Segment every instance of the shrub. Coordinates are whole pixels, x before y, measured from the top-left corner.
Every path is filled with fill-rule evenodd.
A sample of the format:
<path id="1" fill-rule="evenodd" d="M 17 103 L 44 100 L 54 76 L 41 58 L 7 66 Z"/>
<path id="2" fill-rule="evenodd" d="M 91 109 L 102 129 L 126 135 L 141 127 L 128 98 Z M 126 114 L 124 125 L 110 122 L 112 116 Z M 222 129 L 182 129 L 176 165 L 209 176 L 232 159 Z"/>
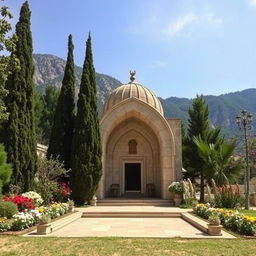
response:
<path id="1" fill-rule="evenodd" d="M 39 158 L 38 161 L 38 170 L 36 174 L 36 179 L 37 179 L 39 183 L 45 184 L 51 181 L 55 180 L 61 176 L 62 177 L 66 177 L 67 175 L 68 169 L 67 171 L 64 167 L 64 164 L 55 159 L 49 158 L 51 159 L 43 158 Z"/>
<path id="2" fill-rule="evenodd" d="M 25 197 L 21 195 L 18 195 L 14 196 L 5 196 L 3 200 L 7 202 L 12 202 L 16 204 L 18 208 L 19 211 L 21 212 L 28 209 L 33 209 L 35 208 L 33 200 L 31 198 Z"/>
<path id="3" fill-rule="evenodd" d="M 227 209 L 219 208 L 221 209 L 211 207 L 210 204 L 199 204 L 194 208 L 194 212 L 199 216 L 203 218 L 207 219 L 212 215 L 218 216 L 221 221 L 221 224 L 232 231 L 233 231 L 242 235 L 253 236 L 255 236 L 256 232 L 256 217 L 243 216 L 245 215 L 241 213 L 240 213 L 236 210 Z"/>
<path id="4" fill-rule="evenodd" d="M 57 183 L 57 189 L 53 191 L 53 197 L 54 201 L 58 202 L 62 202 L 65 200 L 63 199 L 68 199 L 69 194 L 70 196 L 71 190 L 70 188 L 66 183 L 62 182 L 61 183 Z"/>
<path id="5" fill-rule="evenodd" d="M 4 232 L 9 230 L 11 227 L 10 223 L 7 219 L 7 217 L 3 217 L 1 218 L 0 216 L 0 232 Z"/>
<path id="6" fill-rule="evenodd" d="M 35 206 L 38 207 L 42 205 L 43 201 L 42 197 L 40 196 L 41 195 L 33 191 L 28 191 L 30 192 L 23 193 L 22 196 L 27 197 L 33 200 Z"/>
<path id="7" fill-rule="evenodd" d="M 4 152 L 4 147 L 1 143 L 0 146 L 0 199 L 2 195 L 2 189 L 3 185 L 7 184 L 10 180 L 12 172 L 12 168 L 10 164 L 6 163 L 7 159 L 7 155 L 5 151 Z"/>
<path id="8" fill-rule="evenodd" d="M 240 233 L 246 235 L 250 235 L 248 236 L 255 235 L 256 233 L 256 217 L 254 217 L 244 216 L 244 217 L 241 223 L 240 228 Z"/>
<path id="9" fill-rule="evenodd" d="M 168 189 L 169 191 L 174 193 L 177 194 L 182 194 L 183 192 L 183 186 L 181 182 L 172 182 L 171 185 L 169 185 Z"/>
<path id="10" fill-rule="evenodd" d="M 9 218 L 13 218 L 11 217 L 18 212 L 18 209 L 16 204 L 12 202 L 7 202 L 3 201 L 1 202 L 0 203 L 0 216 Z"/>
<path id="11" fill-rule="evenodd" d="M 41 195 L 43 200 L 45 204 L 49 204 L 52 200 L 58 200 L 59 202 L 59 196 L 60 198 L 61 196 L 60 201 L 66 196 L 62 194 L 63 190 L 63 187 L 58 184 L 56 180 L 60 177 L 66 177 L 68 171 L 64 168 L 64 164 L 59 162 L 57 159 L 53 159 L 39 158 L 38 161 L 38 171 L 36 174 L 35 190 Z"/>
<path id="12" fill-rule="evenodd" d="M 31 213 L 27 212 L 19 212 L 13 216 L 13 220 L 11 229 L 15 231 L 19 230 L 23 230 L 24 229 L 32 226 L 36 224 L 35 218 L 34 217 Z"/>
<path id="13" fill-rule="evenodd" d="M 236 184 L 232 187 L 232 185 L 225 185 L 218 187 L 216 185 L 214 181 L 215 180 L 212 180 L 213 186 L 214 199 L 213 202 L 212 201 L 214 207 L 221 208 L 235 208 L 239 206 L 240 207 L 244 205 L 245 201 L 244 197 L 242 196 L 240 192 L 239 186 L 240 185 Z"/>
<path id="14" fill-rule="evenodd" d="M 57 183 L 53 181 L 49 181 L 44 183 L 38 182 L 35 185 L 35 190 L 41 195 L 44 202 L 47 206 L 53 199 L 53 192 L 57 190 L 58 189 L 57 184 Z"/>

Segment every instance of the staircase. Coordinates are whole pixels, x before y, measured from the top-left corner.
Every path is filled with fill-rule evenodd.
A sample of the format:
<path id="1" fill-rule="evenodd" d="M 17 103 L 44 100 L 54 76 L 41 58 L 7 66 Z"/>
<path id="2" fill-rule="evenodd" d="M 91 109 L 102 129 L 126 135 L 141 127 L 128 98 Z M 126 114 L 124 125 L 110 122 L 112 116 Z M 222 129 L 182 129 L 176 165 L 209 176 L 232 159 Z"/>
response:
<path id="1" fill-rule="evenodd" d="M 139 198 L 141 199 L 133 198 L 106 198 L 108 199 L 98 200 L 97 202 L 97 206 L 161 206 L 165 207 L 168 206 L 174 206 L 174 204 L 172 200 L 168 200 L 153 198 L 155 199 L 149 198 Z"/>
<path id="2" fill-rule="evenodd" d="M 179 212 L 164 212 L 158 211 L 154 212 L 138 211 L 105 211 L 107 212 L 101 211 L 91 211 L 89 212 L 83 212 L 81 217 L 84 218 L 179 218 L 181 217 L 181 213 Z"/>

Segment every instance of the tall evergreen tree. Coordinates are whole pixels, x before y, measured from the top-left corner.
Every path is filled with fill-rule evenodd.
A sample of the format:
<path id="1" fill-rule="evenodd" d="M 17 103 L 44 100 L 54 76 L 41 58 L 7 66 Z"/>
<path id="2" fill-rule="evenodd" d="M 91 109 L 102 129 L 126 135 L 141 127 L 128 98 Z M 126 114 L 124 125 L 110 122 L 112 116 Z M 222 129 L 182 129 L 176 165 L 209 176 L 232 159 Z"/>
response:
<path id="1" fill-rule="evenodd" d="M 47 154 L 47 158 L 50 159 L 50 157 L 57 158 L 59 161 L 64 162 L 65 169 L 69 169 L 71 165 L 71 157 L 72 143 L 74 128 L 75 106 L 75 80 L 74 63 L 73 52 L 74 48 L 71 35 L 69 35 L 68 42 L 68 52 L 67 61 L 65 69 L 64 76 L 62 83 L 62 86 L 56 109 L 49 145 Z"/>
<path id="2" fill-rule="evenodd" d="M 13 174 L 11 182 L 20 186 L 25 191 L 30 189 L 32 185 L 37 166 L 36 163 L 37 159 L 36 150 L 36 141 L 34 119 L 34 88 L 33 79 L 34 67 L 32 55 L 32 38 L 30 26 L 30 22 L 31 14 L 27 0 L 21 8 L 19 21 L 16 26 L 16 34 L 18 39 L 16 44 L 16 48 L 13 54 L 19 59 L 19 69 L 12 72 L 9 76 L 6 83 L 6 87 L 9 93 L 5 100 L 8 112 L 10 112 L 9 119 L 5 124 L 1 138 L 4 142 L 8 157 L 8 162 L 12 164 L 13 168 Z"/>
<path id="3" fill-rule="evenodd" d="M 189 110 L 188 130 L 187 135 L 183 140 L 183 165 L 187 171 L 185 176 L 193 180 L 200 177 L 200 201 L 204 202 L 204 190 L 205 182 L 204 161 L 201 157 L 198 151 L 198 148 L 194 140 L 195 137 L 200 138 L 207 143 L 215 143 L 219 140 L 221 140 L 219 136 L 220 134 L 220 128 L 211 129 L 209 123 L 209 111 L 204 99 L 203 100 L 203 96 L 197 96 L 193 101 L 192 106 Z"/>
<path id="4" fill-rule="evenodd" d="M 96 192 L 102 173 L 102 165 L 101 161 L 102 153 L 99 124 L 97 109 L 96 92 L 96 85 L 95 70 L 93 64 L 93 60 L 90 33 L 86 45 L 86 55 L 83 67 L 80 89 L 78 97 L 77 110 L 77 116 L 75 124 L 75 129 L 73 141 L 71 180 L 72 196 L 76 203 L 82 204 L 91 199 Z"/>
<path id="5" fill-rule="evenodd" d="M 58 103 L 58 99 L 60 95 L 60 91 L 57 87 L 53 85 L 50 85 L 46 87 L 45 92 L 43 95 L 39 95 L 41 96 L 42 104 L 42 109 L 39 122 L 38 127 L 39 132 L 41 132 L 41 143 L 47 145 L 49 144 L 49 142 L 53 125 L 55 112 L 56 112 L 56 108 Z"/>

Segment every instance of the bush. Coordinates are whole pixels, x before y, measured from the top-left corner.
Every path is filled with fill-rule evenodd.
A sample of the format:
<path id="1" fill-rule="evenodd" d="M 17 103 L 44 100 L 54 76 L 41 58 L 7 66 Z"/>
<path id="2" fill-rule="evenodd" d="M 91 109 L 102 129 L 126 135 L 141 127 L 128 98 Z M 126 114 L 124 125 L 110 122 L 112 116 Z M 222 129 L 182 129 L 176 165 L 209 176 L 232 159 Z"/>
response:
<path id="1" fill-rule="evenodd" d="M 205 219 L 209 219 L 209 216 L 214 215 L 218 216 L 221 221 L 221 224 L 228 229 L 241 235 L 254 236 L 256 235 L 256 217 L 245 216 L 241 213 L 236 210 L 227 209 L 219 208 L 221 209 L 211 207 L 210 204 L 198 204 L 194 209 L 194 213 L 199 216 Z"/>
<path id="2" fill-rule="evenodd" d="M 44 184 L 49 182 L 50 181 L 56 180 L 60 177 L 67 177 L 68 170 L 65 169 L 63 163 L 58 161 L 58 159 L 54 159 L 50 158 L 51 159 L 43 158 L 39 158 L 38 161 L 38 170 L 36 174 L 36 178 L 40 184 L 41 183 Z"/>
<path id="3" fill-rule="evenodd" d="M 32 226 L 36 224 L 35 218 L 34 217 L 31 213 L 27 212 L 19 212 L 13 216 L 13 220 L 11 229 L 15 231 L 22 230 Z"/>
<path id="4" fill-rule="evenodd" d="M 53 192 L 57 190 L 58 188 L 57 183 L 52 181 L 49 181 L 44 183 L 38 182 L 35 183 L 35 189 L 41 196 L 44 202 L 44 204 L 48 205 L 53 199 Z"/>
<path id="5" fill-rule="evenodd" d="M 18 209 L 16 204 L 11 202 L 6 202 L 2 201 L 1 203 L 0 201 L 0 216 L 5 217 L 10 218 L 18 212 Z"/>
<path id="6" fill-rule="evenodd" d="M 8 221 L 6 217 L 0 217 L 0 232 L 4 232 L 10 230 L 11 226 L 9 221 Z"/>
<path id="7" fill-rule="evenodd" d="M 0 198 L 2 194 L 2 189 L 3 185 L 7 184 L 10 180 L 10 179 L 12 172 L 12 168 L 10 164 L 6 163 L 7 159 L 7 155 L 5 151 L 4 152 L 4 147 L 1 143 L 0 146 Z"/>
<path id="8" fill-rule="evenodd" d="M 45 204 L 49 204 L 52 200 L 57 200 L 62 199 L 67 196 L 66 192 L 67 188 L 66 187 L 62 187 L 56 180 L 60 177 L 67 177 L 67 172 L 69 171 L 64 168 L 64 164 L 55 159 L 50 158 L 50 159 L 43 158 L 39 158 L 38 161 L 38 171 L 36 174 L 35 191 L 39 193 L 44 201 Z"/>
<path id="9" fill-rule="evenodd" d="M 213 203 L 214 207 L 219 208 L 236 208 L 238 205 L 239 207 L 243 206 L 245 201 L 243 196 L 241 194 L 239 188 L 240 187 L 236 184 L 234 189 L 231 185 L 224 185 L 218 188 L 218 192 L 214 194 L 214 201 Z"/>
<path id="10" fill-rule="evenodd" d="M 183 186 L 181 182 L 173 182 L 169 185 L 168 189 L 169 191 L 174 193 L 177 194 L 182 194 L 183 192 Z"/>
<path id="11" fill-rule="evenodd" d="M 33 191 L 28 191 L 30 192 L 23 193 L 22 196 L 27 197 L 33 200 L 34 203 L 36 207 L 38 207 L 42 205 L 43 201 L 42 197 L 40 196 L 41 195 Z"/>
<path id="12" fill-rule="evenodd" d="M 33 209 L 35 208 L 34 203 L 34 201 L 30 198 L 20 195 L 17 195 L 13 196 L 5 196 L 3 200 L 7 202 L 12 202 L 16 204 L 18 208 L 19 211 L 21 212 L 26 210 Z"/>
<path id="13" fill-rule="evenodd" d="M 67 200 L 71 192 L 71 190 L 69 186 L 64 182 L 60 182 L 62 183 L 57 183 L 57 189 L 53 191 L 53 200 L 56 202 L 62 202 Z"/>

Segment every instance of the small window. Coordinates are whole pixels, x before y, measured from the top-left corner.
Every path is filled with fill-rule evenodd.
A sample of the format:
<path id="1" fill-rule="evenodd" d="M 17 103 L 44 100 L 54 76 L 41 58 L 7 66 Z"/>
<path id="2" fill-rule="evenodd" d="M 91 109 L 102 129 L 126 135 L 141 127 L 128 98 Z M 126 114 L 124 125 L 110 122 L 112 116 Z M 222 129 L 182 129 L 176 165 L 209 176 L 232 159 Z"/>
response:
<path id="1" fill-rule="evenodd" d="M 129 150 L 129 154 L 137 154 L 137 144 L 136 140 L 132 139 L 133 140 L 130 140 L 128 144 Z"/>

